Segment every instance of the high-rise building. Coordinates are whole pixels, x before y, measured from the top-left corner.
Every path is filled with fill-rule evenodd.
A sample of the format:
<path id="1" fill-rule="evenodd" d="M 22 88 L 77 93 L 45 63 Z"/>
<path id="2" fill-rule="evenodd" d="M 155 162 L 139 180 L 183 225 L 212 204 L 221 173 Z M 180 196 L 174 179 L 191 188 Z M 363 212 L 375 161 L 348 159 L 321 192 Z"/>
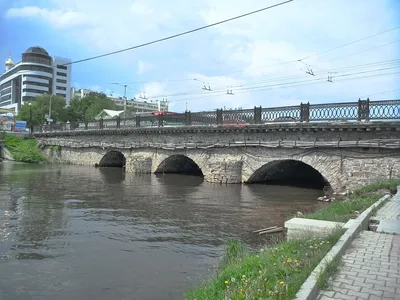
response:
<path id="1" fill-rule="evenodd" d="M 43 94 L 50 94 L 62 96 L 69 102 L 71 98 L 71 65 L 68 64 L 71 60 L 58 57 L 51 57 L 45 49 L 36 46 L 28 49 L 22 55 L 22 61 L 16 64 L 12 61 L 11 56 L 5 61 L 5 72 L 0 75 L 0 107 L 14 109 L 17 114 L 20 106 L 26 101 L 32 101 L 37 96 Z"/>

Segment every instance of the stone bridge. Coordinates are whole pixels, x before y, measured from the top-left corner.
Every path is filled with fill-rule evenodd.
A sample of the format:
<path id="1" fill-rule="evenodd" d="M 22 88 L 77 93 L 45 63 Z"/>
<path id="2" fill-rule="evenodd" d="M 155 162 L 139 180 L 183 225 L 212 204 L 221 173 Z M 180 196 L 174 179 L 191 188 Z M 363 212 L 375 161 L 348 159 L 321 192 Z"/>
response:
<path id="1" fill-rule="evenodd" d="M 127 172 L 142 173 L 178 173 L 204 176 L 205 181 L 222 184 L 245 183 L 279 183 L 319 188 L 330 187 L 337 192 L 345 191 L 376 180 L 400 177 L 400 122 L 381 123 L 314 123 L 294 124 L 286 123 L 237 127 L 214 126 L 210 127 L 177 127 L 121 129 L 39 133 L 35 135 L 45 153 L 53 162 L 102 167 L 125 167 Z"/>

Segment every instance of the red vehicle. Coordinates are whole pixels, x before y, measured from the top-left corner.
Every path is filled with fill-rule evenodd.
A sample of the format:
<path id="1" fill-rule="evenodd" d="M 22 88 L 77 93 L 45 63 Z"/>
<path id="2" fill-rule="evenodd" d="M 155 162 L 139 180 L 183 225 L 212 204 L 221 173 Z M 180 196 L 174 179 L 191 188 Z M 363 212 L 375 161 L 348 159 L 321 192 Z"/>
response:
<path id="1" fill-rule="evenodd" d="M 223 126 L 247 126 L 250 125 L 246 122 L 242 120 L 237 119 L 234 119 L 230 120 L 225 120 Z"/>
<path id="2" fill-rule="evenodd" d="M 176 115 L 176 114 L 175 112 L 161 111 L 160 111 L 151 112 L 153 113 L 151 114 L 156 116 L 159 115 Z"/>

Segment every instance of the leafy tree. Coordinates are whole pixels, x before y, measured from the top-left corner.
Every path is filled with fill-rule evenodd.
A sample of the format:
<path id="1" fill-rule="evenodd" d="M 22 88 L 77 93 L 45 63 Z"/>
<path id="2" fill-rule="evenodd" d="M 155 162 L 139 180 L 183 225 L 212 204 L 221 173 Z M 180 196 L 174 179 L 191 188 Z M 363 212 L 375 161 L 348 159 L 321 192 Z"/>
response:
<path id="1" fill-rule="evenodd" d="M 29 126 L 30 116 L 30 110 L 32 110 L 32 125 L 38 125 L 46 123 L 45 115 L 49 114 L 50 95 L 40 95 L 35 98 L 31 103 L 30 107 L 29 102 L 25 102 L 21 107 L 18 114 L 17 119 L 27 121 Z M 66 101 L 63 97 L 56 95 L 51 95 L 51 118 L 56 122 L 64 122 L 68 121 L 66 113 Z"/>
<path id="2" fill-rule="evenodd" d="M 110 110 L 116 109 L 115 103 L 111 100 L 103 93 L 92 92 L 85 97 L 81 99 L 77 98 L 72 99 L 68 107 L 67 106 L 66 114 L 70 117 L 70 121 L 77 121 L 92 120 L 104 109 L 112 109 Z"/>

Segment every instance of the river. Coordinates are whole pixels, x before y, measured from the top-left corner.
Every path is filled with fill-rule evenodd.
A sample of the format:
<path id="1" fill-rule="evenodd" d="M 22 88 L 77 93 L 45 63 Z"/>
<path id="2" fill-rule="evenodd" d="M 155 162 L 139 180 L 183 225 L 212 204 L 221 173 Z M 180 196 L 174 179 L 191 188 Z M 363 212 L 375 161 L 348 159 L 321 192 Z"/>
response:
<path id="1" fill-rule="evenodd" d="M 204 182 L 202 177 L 178 175 L 142 175 L 126 174 L 120 169 L 100 169 L 78 166 L 34 165 L 2 162 L 0 166 L 0 299 L 14 300 L 25 299 L 51 300 L 92 299 L 100 300 L 107 299 L 184 299 L 184 292 L 212 276 L 227 239 L 240 239 L 251 247 L 259 247 L 267 242 L 266 237 L 251 232 L 256 229 L 283 224 L 288 217 L 298 211 L 312 211 L 318 206 L 316 199 L 322 192 L 308 189 L 262 185 L 221 185 Z"/>

